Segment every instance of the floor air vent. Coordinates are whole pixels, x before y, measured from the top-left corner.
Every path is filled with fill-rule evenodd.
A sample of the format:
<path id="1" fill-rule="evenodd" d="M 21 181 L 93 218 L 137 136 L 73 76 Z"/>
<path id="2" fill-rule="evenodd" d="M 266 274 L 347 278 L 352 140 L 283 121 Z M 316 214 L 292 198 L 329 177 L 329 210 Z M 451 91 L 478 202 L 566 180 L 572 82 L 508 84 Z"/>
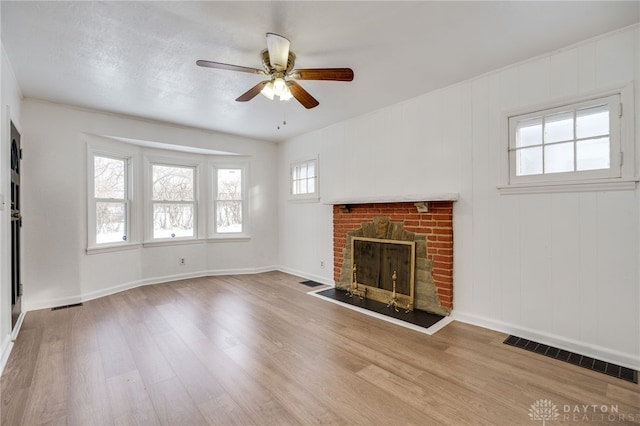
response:
<path id="1" fill-rule="evenodd" d="M 553 358 L 605 374 L 631 382 L 638 384 L 638 371 L 582 355 L 571 352 L 515 336 L 511 335 L 502 343 Z"/>
<path id="2" fill-rule="evenodd" d="M 51 309 L 52 311 L 65 309 L 82 306 L 84 304 L 80 303 L 76 303 L 76 304 L 65 305 L 52 308 Z"/>

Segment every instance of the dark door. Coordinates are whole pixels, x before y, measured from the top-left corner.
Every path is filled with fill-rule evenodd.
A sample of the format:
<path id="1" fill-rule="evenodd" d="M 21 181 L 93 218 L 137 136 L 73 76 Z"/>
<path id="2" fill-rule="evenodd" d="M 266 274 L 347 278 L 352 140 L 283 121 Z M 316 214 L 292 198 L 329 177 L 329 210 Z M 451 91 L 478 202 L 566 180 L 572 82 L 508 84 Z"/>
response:
<path id="1" fill-rule="evenodd" d="M 12 314 L 12 329 L 14 328 L 21 313 L 21 297 L 22 293 L 21 274 L 21 229 L 22 225 L 20 191 L 20 162 L 21 158 L 20 135 L 12 122 L 11 124 L 11 292 Z"/>

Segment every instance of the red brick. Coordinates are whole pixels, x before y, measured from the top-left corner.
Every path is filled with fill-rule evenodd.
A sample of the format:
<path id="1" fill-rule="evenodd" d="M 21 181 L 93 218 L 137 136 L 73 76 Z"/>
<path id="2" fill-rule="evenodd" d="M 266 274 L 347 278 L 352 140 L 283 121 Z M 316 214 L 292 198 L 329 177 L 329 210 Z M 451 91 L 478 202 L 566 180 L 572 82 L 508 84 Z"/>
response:
<path id="1" fill-rule="evenodd" d="M 451 228 L 434 228 L 433 231 L 434 234 L 447 235 L 452 235 L 453 232 Z"/>
<path id="2" fill-rule="evenodd" d="M 452 276 L 448 275 L 433 274 L 433 277 L 434 283 L 439 283 L 445 285 L 451 285 L 452 283 Z"/>

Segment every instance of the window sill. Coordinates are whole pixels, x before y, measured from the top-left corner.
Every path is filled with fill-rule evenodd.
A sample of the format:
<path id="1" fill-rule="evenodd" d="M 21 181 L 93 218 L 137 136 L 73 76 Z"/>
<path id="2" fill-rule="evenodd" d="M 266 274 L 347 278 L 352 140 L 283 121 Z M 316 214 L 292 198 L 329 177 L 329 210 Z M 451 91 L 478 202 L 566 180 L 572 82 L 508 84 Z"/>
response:
<path id="1" fill-rule="evenodd" d="M 246 234 L 231 234 L 227 235 L 218 235 L 207 238 L 207 242 L 211 243 L 212 242 L 244 242 L 252 240 L 250 236 Z"/>
<path id="2" fill-rule="evenodd" d="M 569 182 L 546 182 L 524 183 L 508 185 L 502 185 L 497 187 L 501 195 L 526 194 L 557 193 L 576 192 L 618 191 L 623 190 L 636 190 L 636 184 L 640 178 L 634 178 L 620 179 L 583 181 Z"/>
<path id="3" fill-rule="evenodd" d="M 142 245 L 138 243 L 133 243 L 131 244 L 124 244 L 116 245 L 100 246 L 88 247 L 86 250 L 86 254 L 89 255 L 121 251 L 137 249 Z"/>
<path id="4" fill-rule="evenodd" d="M 169 246 L 180 245 L 203 244 L 205 240 L 201 239 L 176 239 L 172 240 L 152 241 L 145 242 L 141 245 L 145 248 L 150 247 L 156 247 Z"/>
<path id="5" fill-rule="evenodd" d="M 312 196 L 309 196 L 291 197 L 287 200 L 291 203 L 317 203 L 320 201 L 320 197 L 316 195 Z"/>

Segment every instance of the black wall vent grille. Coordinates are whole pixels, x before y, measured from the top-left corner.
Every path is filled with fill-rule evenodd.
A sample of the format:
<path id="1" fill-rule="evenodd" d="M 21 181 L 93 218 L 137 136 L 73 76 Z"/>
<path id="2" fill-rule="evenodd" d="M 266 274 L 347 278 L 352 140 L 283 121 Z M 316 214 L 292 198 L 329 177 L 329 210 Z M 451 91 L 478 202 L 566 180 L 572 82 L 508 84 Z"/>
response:
<path id="1" fill-rule="evenodd" d="M 526 339 L 511 335 L 502 343 L 512 346 L 524 349 L 528 351 L 536 353 L 563 361 L 585 368 L 605 374 L 634 383 L 638 384 L 638 372 L 635 370 L 589 357 L 564 350 Z"/>
<path id="2" fill-rule="evenodd" d="M 80 303 L 76 303 L 76 304 L 65 305 L 52 308 L 50 309 L 53 311 L 58 310 L 65 309 L 82 306 L 84 304 Z"/>

